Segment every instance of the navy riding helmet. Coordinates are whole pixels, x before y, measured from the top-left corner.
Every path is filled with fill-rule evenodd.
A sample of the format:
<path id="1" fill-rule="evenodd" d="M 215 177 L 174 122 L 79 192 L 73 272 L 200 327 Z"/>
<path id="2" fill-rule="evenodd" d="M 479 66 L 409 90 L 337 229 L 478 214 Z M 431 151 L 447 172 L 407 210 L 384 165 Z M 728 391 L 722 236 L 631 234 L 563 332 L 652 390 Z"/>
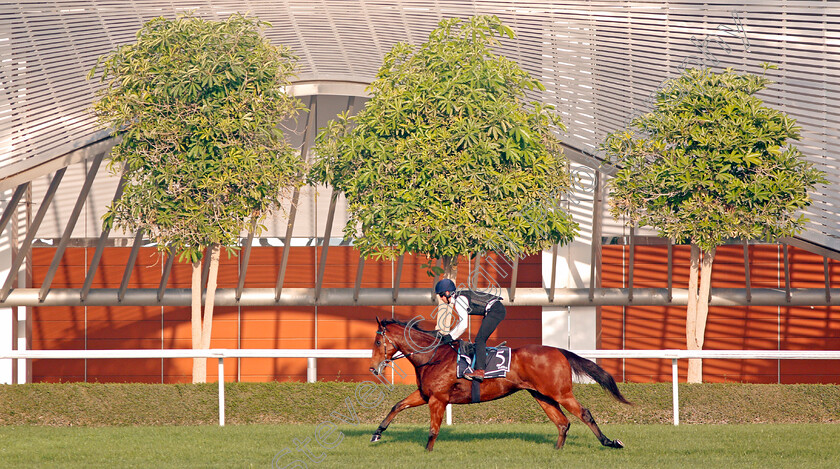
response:
<path id="1" fill-rule="evenodd" d="M 446 292 L 455 292 L 456 288 L 455 283 L 450 279 L 445 278 L 437 282 L 435 286 L 435 294 L 439 295 Z"/>

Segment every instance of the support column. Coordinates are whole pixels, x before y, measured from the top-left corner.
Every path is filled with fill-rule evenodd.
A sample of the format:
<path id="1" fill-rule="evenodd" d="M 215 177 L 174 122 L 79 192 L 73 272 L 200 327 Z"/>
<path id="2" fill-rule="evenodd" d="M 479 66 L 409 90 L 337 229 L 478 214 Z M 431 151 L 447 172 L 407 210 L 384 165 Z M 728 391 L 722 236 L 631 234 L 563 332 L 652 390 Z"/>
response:
<path id="1" fill-rule="evenodd" d="M 17 307 L 0 307 L 0 352 L 16 350 Z M 10 273 L 12 258 L 11 228 L 5 229 L 0 225 L 0 281 L 4 280 Z M 11 384 L 16 381 L 13 376 L 13 360 L 0 360 L 0 384 Z M 12 191 L 8 190 L 0 193 L 0 212 L 5 214 L 6 208 L 12 198 Z M 17 216 L 11 218 L 16 222 Z"/>

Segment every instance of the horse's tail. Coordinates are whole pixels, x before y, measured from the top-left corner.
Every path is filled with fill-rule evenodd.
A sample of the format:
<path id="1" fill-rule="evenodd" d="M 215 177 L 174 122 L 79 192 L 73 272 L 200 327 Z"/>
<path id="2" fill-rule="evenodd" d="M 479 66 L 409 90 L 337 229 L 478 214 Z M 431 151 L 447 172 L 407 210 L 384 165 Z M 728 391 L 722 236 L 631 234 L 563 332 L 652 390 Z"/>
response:
<path id="1" fill-rule="evenodd" d="M 617 386 L 616 382 L 610 374 L 594 362 L 565 349 L 560 349 L 568 361 L 573 371 L 576 375 L 585 375 L 590 377 L 617 400 L 623 403 L 633 405 L 621 393 Z"/>

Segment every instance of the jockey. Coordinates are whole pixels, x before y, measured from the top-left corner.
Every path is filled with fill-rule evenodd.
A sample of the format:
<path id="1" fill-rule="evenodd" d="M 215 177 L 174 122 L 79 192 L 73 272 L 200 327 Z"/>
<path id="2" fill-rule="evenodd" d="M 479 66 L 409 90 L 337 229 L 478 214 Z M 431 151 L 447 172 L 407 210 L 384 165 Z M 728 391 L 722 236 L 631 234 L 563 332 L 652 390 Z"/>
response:
<path id="1" fill-rule="evenodd" d="M 484 292 L 468 290 L 457 291 L 454 282 L 449 279 L 442 279 L 435 285 L 435 292 L 440 304 L 452 305 L 457 317 L 457 321 L 448 334 L 442 336 L 443 342 L 454 340 L 467 329 L 467 315 L 481 315 L 483 319 L 475 339 L 475 348 L 476 358 L 473 372 L 465 374 L 464 378 L 480 382 L 484 379 L 486 364 L 486 341 L 506 315 L 506 310 L 500 301 L 500 297 Z M 439 321 L 439 330 L 446 326 Z"/>

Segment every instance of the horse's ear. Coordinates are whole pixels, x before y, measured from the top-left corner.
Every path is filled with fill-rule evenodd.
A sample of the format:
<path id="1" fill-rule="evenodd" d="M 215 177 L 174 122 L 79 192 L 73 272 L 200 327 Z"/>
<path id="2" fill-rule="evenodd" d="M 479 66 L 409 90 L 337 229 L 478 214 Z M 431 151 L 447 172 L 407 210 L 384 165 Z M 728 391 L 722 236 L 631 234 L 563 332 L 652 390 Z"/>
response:
<path id="1" fill-rule="evenodd" d="M 377 315 L 376 318 L 376 319 L 378 326 L 381 326 L 381 321 Z"/>

